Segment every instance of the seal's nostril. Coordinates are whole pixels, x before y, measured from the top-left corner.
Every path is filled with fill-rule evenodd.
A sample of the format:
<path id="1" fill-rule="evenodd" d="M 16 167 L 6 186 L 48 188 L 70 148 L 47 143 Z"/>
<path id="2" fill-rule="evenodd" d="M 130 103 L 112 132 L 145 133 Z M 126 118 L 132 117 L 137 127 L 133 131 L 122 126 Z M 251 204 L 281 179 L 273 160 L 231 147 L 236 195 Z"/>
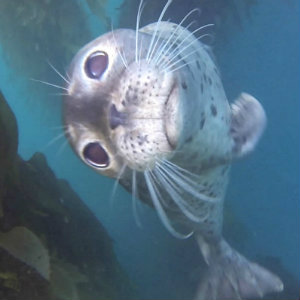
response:
<path id="1" fill-rule="evenodd" d="M 83 156 L 86 162 L 92 166 L 98 168 L 104 168 L 108 166 L 109 164 L 109 158 L 106 152 L 98 142 L 91 142 L 93 143 L 88 143 L 84 148 L 83 152 Z"/>
<path id="2" fill-rule="evenodd" d="M 125 113 L 120 112 L 117 110 L 115 105 L 113 104 L 110 109 L 110 113 L 109 120 L 111 129 L 114 129 L 120 125 L 125 125 L 126 123 L 127 118 L 127 114 Z"/>

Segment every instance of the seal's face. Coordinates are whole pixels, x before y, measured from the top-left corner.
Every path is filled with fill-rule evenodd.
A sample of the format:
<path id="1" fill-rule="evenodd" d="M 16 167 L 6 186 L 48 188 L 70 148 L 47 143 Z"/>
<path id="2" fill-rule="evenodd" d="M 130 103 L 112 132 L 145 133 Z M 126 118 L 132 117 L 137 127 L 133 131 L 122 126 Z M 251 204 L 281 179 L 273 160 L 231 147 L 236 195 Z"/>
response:
<path id="1" fill-rule="evenodd" d="M 93 41 L 82 49 L 74 58 L 69 71 L 69 82 L 67 88 L 68 92 L 64 100 L 64 116 L 69 140 L 76 152 L 84 162 L 106 175 L 116 177 L 123 165 L 141 171 L 151 169 L 157 160 L 167 157 L 176 146 L 178 138 L 178 127 L 180 123 L 178 117 L 179 103 L 176 73 L 166 72 L 146 57 L 151 39 L 151 35 L 141 34 L 142 44 L 137 55 L 135 48 L 136 36 L 134 31 L 125 29 L 109 33 Z"/>

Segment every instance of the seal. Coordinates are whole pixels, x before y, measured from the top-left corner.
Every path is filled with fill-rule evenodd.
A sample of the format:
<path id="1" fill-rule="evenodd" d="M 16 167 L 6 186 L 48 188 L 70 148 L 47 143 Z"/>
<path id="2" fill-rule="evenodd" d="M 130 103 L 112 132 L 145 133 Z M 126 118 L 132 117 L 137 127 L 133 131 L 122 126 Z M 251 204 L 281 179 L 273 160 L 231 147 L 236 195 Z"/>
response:
<path id="1" fill-rule="evenodd" d="M 142 6 L 142 0 L 138 12 L 136 30 L 120 29 L 104 34 L 82 48 L 73 59 L 68 74 L 67 93 L 64 99 L 64 120 L 68 141 L 82 161 L 101 174 L 116 178 L 128 190 L 144 202 L 154 207 L 166 228 L 176 237 L 184 239 L 194 235 L 208 267 L 206 275 L 200 285 L 195 299 L 235 299 L 263 297 L 266 293 L 283 291 L 283 284 L 278 277 L 262 267 L 248 260 L 229 245 L 222 236 L 222 212 L 230 165 L 233 160 L 244 156 L 254 149 L 266 125 L 266 115 L 260 103 L 249 94 L 243 93 L 231 106 L 228 102 L 221 82 L 220 75 L 208 48 L 194 35 L 202 31 L 203 27 L 191 32 L 182 25 L 193 12 L 192 10 L 179 24 L 162 21 L 163 15 L 172 1 L 169 0 L 156 23 L 139 28 Z"/>

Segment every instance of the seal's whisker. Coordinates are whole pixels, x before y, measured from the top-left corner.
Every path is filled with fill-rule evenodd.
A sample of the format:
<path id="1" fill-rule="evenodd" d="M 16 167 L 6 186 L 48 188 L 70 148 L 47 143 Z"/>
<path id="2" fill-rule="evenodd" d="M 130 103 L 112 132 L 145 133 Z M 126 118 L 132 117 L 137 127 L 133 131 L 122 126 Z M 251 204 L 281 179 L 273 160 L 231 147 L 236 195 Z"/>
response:
<path id="1" fill-rule="evenodd" d="M 189 41 L 196 33 L 208 27 L 213 26 L 213 24 L 207 24 L 205 25 L 200 27 L 189 33 L 179 44 L 179 45 L 169 53 L 168 54 L 169 57 L 171 57 L 168 63 L 172 62 L 172 61 L 186 49 L 192 45 L 197 41 L 202 38 L 204 37 L 202 36 L 199 38 L 193 39 L 190 43 Z M 166 65 L 166 64 L 162 66 L 163 69 Z M 182 47 L 183 45 L 188 45 L 183 47 Z M 179 51 L 177 50 L 180 49 Z"/>
<path id="2" fill-rule="evenodd" d="M 191 232 L 187 234 L 182 234 L 178 232 L 175 230 L 170 222 L 169 218 L 163 208 L 160 200 L 162 197 L 153 179 L 153 174 L 150 170 L 146 170 L 144 173 L 145 181 L 147 186 L 155 208 L 162 222 L 169 232 L 174 236 L 181 239 L 185 239 L 190 237 L 193 233 L 194 232 Z"/>
<path id="3" fill-rule="evenodd" d="M 190 61 L 179 66 L 172 69 L 164 70 L 166 72 L 172 73 L 179 70 L 184 67 L 191 64 L 196 62 L 198 60 L 196 59 L 191 61 Z"/>
<path id="4" fill-rule="evenodd" d="M 136 170 L 133 170 L 132 173 L 132 207 L 134 216 L 137 226 L 141 228 L 142 227 L 140 219 L 138 215 L 137 199 L 138 199 L 137 183 L 136 180 Z"/>
<path id="5" fill-rule="evenodd" d="M 58 156 L 62 154 L 62 153 L 65 149 L 68 144 L 68 140 L 66 138 L 63 143 L 58 150 L 56 154 L 56 156 Z"/>
<path id="6" fill-rule="evenodd" d="M 188 193 L 194 197 L 200 200 L 208 202 L 216 202 L 220 201 L 220 198 L 216 197 L 211 197 L 201 192 L 201 189 L 205 189 L 206 188 L 200 185 L 199 185 L 197 181 L 194 181 L 189 177 L 180 172 L 179 172 L 175 169 L 170 168 L 167 164 L 165 164 L 166 170 L 167 168 L 170 172 L 171 171 L 173 170 L 172 179 L 183 189 Z"/>
<path id="7" fill-rule="evenodd" d="M 162 62 L 164 58 L 163 56 L 168 54 L 168 53 L 172 47 L 176 47 L 173 45 L 175 45 L 177 41 L 183 33 L 185 31 L 180 31 L 182 32 L 175 37 L 177 38 L 172 41 L 167 41 L 166 43 L 162 43 L 163 46 L 165 46 L 164 49 L 166 46 L 170 46 L 167 49 L 163 50 L 163 51 L 159 49 L 158 51 L 160 51 L 159 55 L 156 56 L 160 56 L 159 57 L 155 59 L 155 64 L 158 65 Z M 193 21 L 184 28 L 188 30 L 188 28 L 196 21 Z M 179 27 L 175 28 L 177 29 L 181 28 Z"/>
<path id="8" fill-rule="evenodd" d="M 64 87 L 54 84 L 44 81 L 31 78 L 30 79 L 30 80 L 44 84 L 50 86 L 64 90 L 68 92 L 68 89 Z"/>
<path id="9" fill-rule="evenodd" d="M 59 140 L 64 137 L 67 132 L 68 134 L 68 129 L 64 129 L 65 131 L 61 133 L 60 133 L 48 142 L 43 149 L 44 150 L 46 149 Z M 61 127 L 60 129 L 62 129 Z"/>
<path id="10" fill-rule="evenodd" d="M 173 168 L 187 175 L 192 177 L 196 180 L 200 179 L 200 176 L 184 168 L 180 167 L 180 166 L 175 164 L 169 160 L 164 159 L 159 161 L 164 165 L 168 165 Z"/>
<path id="11" fill-rule="evenodd" d="M 67 84 L 71 84 L 70 83 L 69 79 L 68 81 L 67 78 L 60 73 L 50 62 L 50 61 L 47 60 L 48 65 L 53 69 L 55 73 L 57 73 Z"/>
<path id="12" fill-rule="evenodd" d="M 191 51 L 182 57 L 178 57 L 180 58 L 176 60 L 176 61 L 172 63 L 167 65 L 163 70 L 164 71 L 168 72 L 170 70 L 175 66 L 178 64 L 182 63 L 183 61 L 184 65 L 192 64 L 191 63 L 191 61 L 189 62 L 186 61 L 186 59 L 193 55 L 195 53 L 199 51 L 200 50 L 196 49 L 192 51 Z M 193 62 L 197 60 L 196 58 L 194 61 L 193 59 Z"/>
<path id="13" fill-rule="evenodd" d="M 113 200 L 116 193 L 117 188 L 120 180 L 127 166 L 127 165 L 125 162 L 120 169 L 113 185 L 113 187 L 111 193 L 109 202 L 111 207 L 113 206 Z"/>
<path id="14" fill-rule="evenodd" d="M 163 9 L 156 24 L 155 30 L 152 36 L 150 44 L 146 58 L 147 61 L 149 61 L 149 56 L 152 51 L 153 44 L 155 40 L 157 37 L 157 33 L 162 19 L 168 7 L 169 7 L 173 0 L 168 0 Z"/>
<path id="15" fill-rule="evenodd" d="M 149 62 L 152 62 L 153 60 L 153 53 L 154 55 L 157 51 L 157 49 L 156 49 L 158 45 L 160 40 L 163 33 L 163 31 L 161 30 L 159 30 L 159 33 L 156 39 L 155 43 L 152 48 L 152 50 L 149 56 Z M 171 20 L 167 20 L 168 23 Z"/>
<path id="16" fill-rule="evenodd" d="M 55 96 L 68 96 L 68 94 L 64 93 L 51 93 L 48 95 Z"/>
<path id="17" fill-rule="evenodd" d="M 143 38 L 142 36 L 141 40 L 139 52 L 138 63 L 140 65 L 141 58 L 142 52 Z"/>
<path id="18" fill-rule="evenodd" d="M 142 12 L 145 6 L 145 3 L 141 0 L 139 4 L 137 16 L 136 23 L 135 41 L 135 61 L 138 62 L 138 57 L 139 49 L 138 51 L 139 41 L 139 34 L 140 20 Z"/>
<path id="19" fill-rule="evenodd" d="M 174 54 L 172 53 L 178 51 L 178 47 L 179 47 L 177 43 L 178 42 L 182 39 L 183 36 L 186 36 L 187 32 L 186 31 L 190 32 L 189 29 L 189 27 L 196 21 L 193 21 L 189 23 L 185 28 L 181 26 L 177 28 L 181 31 L 180 32 L 177 36 L 170 44 L 168 48 L 164 51 L 163 55 L 171 56 L 170 54 L 171 52 L 173 56 Z M 159 64 L 160 64 L 163 59 L 163 56 L 162 56 L 158 62 L 156 63 Z"/>
<path id="20" fill-rule="evenodd" d="M 172 176 L 168 176 L 169 174 L 162 166 L 158 165 L 156 169 L 154 169 L 155 174 L 160 180 L 165 189 L 171 198 L 176 204 L 186 217 L 195 222 L 200 222 L 204 219 L 192 213 L 195 211 L 193 207 L 186 201 L 184 199 L 180 194 L 184 195 L 183 191 L 179 189 L 177 185 L 171 180 Z"/>
<path id="21" fill-rule="evenodd" d="M 170 42 L 177 32 L 182 25 L 189 16 L 196 11 L 200 10 L 196 8 L 196 9 L 191 10 L 181 21 L 179 24 L 176 24 L 176 27 L 165 43 L 162 43 L 160 48 L 159 48 L 157 52 L 158 52 L 157 56 L 152 60 L 156 63 L 158 63 L 161 56 L 162 55 L 165 53 L 164 51 L 167 46 L 169 46 L 169 44 Z M 194 23 L 194 21 L 186 27 L 186 29 L 193 23 Z M 178 39 L 178 36 L 177 37 Z"/>
<path id="22" fill-rule="evenodd" d="M 124 57 L 122 54 L 117 44 L 114 33 L 113 25 L 111 22 L 111 30 L 113 37 L 116 49 L 117 49 L 118 54 L 120 57 L 125 68 L 128 69 L 128 65 L 127 60 L 124 53 Z"/>

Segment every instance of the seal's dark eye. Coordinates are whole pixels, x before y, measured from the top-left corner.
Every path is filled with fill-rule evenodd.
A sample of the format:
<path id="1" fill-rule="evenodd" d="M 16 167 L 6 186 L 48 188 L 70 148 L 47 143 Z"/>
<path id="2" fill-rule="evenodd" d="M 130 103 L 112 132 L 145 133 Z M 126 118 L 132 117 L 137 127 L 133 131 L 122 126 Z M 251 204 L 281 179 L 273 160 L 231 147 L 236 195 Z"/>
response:
<path id="1" fill-rule="evenodd" d="M 94 142 L 86 145 L 83 151 L 83 156 L 86 162 L 91 165 L 98 168 L 104 168 L 108 166 L 109 164 L 109 158 L 106 152 L 98 142 Z"/>
<path id="2" fill-rule="evenodd" d="M 108 54 L 102 51 L 98 51 L 93 53 L 87 58 L 87 59 L 85 63 L 85 71 L 88 77 L 94 79 L 100 79 L 103 74 L 105 71 L 108 65 Z"/>

